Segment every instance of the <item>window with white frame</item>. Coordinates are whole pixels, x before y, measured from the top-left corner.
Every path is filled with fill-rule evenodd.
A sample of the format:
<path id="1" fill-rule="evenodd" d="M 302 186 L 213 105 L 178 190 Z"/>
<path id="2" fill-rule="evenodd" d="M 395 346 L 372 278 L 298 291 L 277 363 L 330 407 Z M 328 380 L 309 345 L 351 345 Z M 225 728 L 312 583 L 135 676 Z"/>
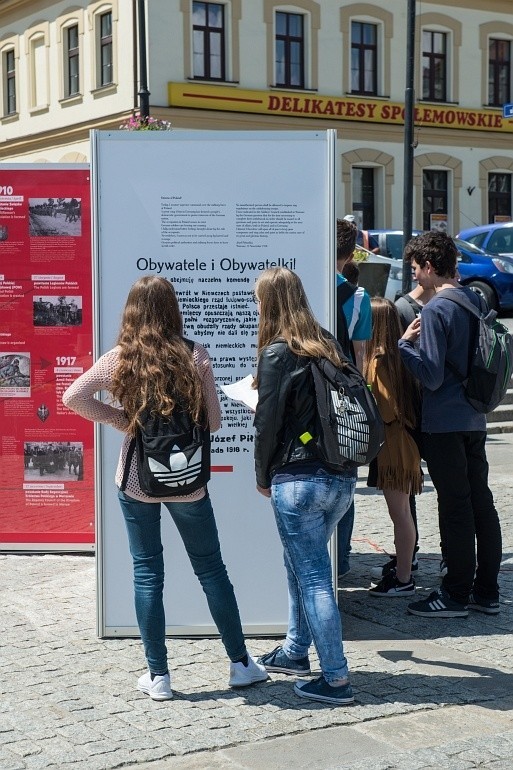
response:
<path id="1" fill-rule="evenodd" d="M 498 222 L 503 221 L 507 218 L 511 219 L 512 213 L 512 174 L 503 172 L 494 171 L 488 174 L 488 200 L 489 222 Z"/>
<path id="2" fill-rule="evenodd" d="M 442 170 L 423 169 L 423 230 L 440 229 L 447 229 L 448 217 L 448 194 L 449 172 Z"/>
<path id="3" fill-rule="evenodd" d="M 80 93 L 80 73 L 79 24 L 72 24 L 64 28 L 64 70 L 65 76 L 64 91 L 66 96 L 73 96 Z"/>
<path id="4" fill-rule="evenodd" d="M 226 61 L 225 50 L 226 30 L 225 5 L 220 3 L 206 2 L 193 2 L 193 14 L 192 18 L 193 30 L 193 78 L 222 81 L 226 79 Z"/>
<path id="5" fill-rule="evenodd" d="M 305 14 L 276 11 L 275 18 L 275 85 L 290 88 L 305 88 Z"/>
<path id="6" fill-rule="evenodd" d="M 511 40 L 489 38 L 488 44 L 488 104 L 491 106 L 501 106 L 510 102 L 511 92 Z"/>
<path id="7" fill-rule="evenodd" d="M 113 57 L 113 38 L 112 11 L 105 11 L 97 16 L 97 74 L 97 86 L 100 87 L 110 85 L 114 82 Z"/>
<path id="8" fill-rule="evenodd" d="M 3 85 L 4 100 L 3 111 L 5 116 L 13 115 L 17 113 L 16 94 L 16 58 L 14 49 L 10 49 L 2 53 Z"/>
<path id="9" fill-rule="evenodd" d="M 422 98 L 429 101 L 447 101 L 448 83 L 448 36 L 446 32 L 424 29 L 422 33 Z"/>
<path id="10" fill-rule="evenodd" d="M 352 166 L 352 213 L 359 212 L 359 217 L 361 224 L 361 229 L 366 230 L 375 227 L 375 190 L 376 186 L 375 173 L 376 169 L 374 167 L 358 166 Z"/>
<path id="11" fill-rule="evenodd" d="M 352 20 L 351 25 L 351 92 L 355 94 L 370 95 L 377 95 L 378 91 L 378 26 L 374 23 Z"/>

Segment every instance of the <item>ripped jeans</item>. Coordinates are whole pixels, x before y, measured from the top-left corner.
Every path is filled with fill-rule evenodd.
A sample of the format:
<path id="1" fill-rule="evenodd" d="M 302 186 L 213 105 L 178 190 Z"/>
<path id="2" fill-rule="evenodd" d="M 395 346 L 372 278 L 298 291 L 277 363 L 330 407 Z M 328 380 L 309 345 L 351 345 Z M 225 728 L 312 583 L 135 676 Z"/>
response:
<path id="1" fill-rule="evenodd" d="M 327 544 L 338 522 L 348 509 L 353 499 L 356 482 L 356 473 L 352 471 L 345 474 L 333 474 L 321 469 L 314 476 L 272 484 L 272 503 L 279 533 L 284 550 L 284 561 L 287 574 L 289 598 L 289 617 L 287 637 L 283 645 L 284 650 L 293 660 L 307 656 L 312 640 L 316 648 L 323 674 L 327 682 L 348 677 L 348 667 L 343 648 L 341 619 L 332 584 L 332 569 Z"/>

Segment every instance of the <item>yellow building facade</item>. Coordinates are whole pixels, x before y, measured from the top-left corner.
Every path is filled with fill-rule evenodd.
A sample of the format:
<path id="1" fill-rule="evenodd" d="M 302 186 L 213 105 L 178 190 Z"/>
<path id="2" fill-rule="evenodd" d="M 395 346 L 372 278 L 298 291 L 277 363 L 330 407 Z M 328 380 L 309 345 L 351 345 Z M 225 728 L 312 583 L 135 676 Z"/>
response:
<path id="1" fill-rule="evenodd" d="M 174 129 L 243 130 L 322 130 L 337 129 L 337 214 L 354 213 L 363 228 L 402 227 L 407 21 L 407 0 L 388 0 L 387 4 L 338 0 L 297 0 L 289 4 L 272 0 L 229 0 L 209 3 L 192 0 L 146 0 L 146 42 L 151 116 L 170 120 Z M 414 228 L 423 229 L 442 223 L 453 235 L 464 227 L 512 218 L 513 119 L 503 118 L 504 106 L 513 103 L 513 0 L 434 0 L 417 4 L 415 28 Z M 89 130 L 97 128 L 116 129 L 138 107 L 138 0 L 51 2 L 40 0 L 3 0 L 0 6 L 0 162 L 83 162 L 89 159 Z"/>

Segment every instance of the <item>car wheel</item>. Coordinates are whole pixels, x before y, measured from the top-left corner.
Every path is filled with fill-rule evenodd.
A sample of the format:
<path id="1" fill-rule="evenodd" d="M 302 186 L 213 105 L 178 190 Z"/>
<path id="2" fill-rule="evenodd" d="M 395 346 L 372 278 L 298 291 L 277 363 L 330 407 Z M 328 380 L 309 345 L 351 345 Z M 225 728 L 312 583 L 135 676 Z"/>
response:
<path id="1" fill-rule="evenodd" d="M 471 289 L 484 298 L 489 308 L 489 309 L 498 310 L 498 303 L 496 295 L 494 291 L 488 284 L 478 281 L 474 281 L 466 285 Z"/>

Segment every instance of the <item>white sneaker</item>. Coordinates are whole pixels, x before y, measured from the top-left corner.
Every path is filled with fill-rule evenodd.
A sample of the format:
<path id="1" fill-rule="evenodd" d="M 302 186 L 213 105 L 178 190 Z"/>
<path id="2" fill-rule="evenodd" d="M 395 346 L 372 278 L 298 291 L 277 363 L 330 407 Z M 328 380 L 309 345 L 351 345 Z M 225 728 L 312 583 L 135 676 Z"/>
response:
<path id="1" fill-rule="evenodd" d="M 267 680 L 269 675 L 264 666 L 258 663 L 248 654 L 248 665 L 244 666 L 243 662 L 230 663 L 230 671 L 229 686 L 234 688 L 239 687 L 243 687 Z"/>
<path id="2" fill-rule="evenodd" d="M 154 700 L 158 701 L 169 700 L 173 698 L 170 682 L 170 678 L 169 674 L 161 675 L 156 675 L 152 681 L 150 672 L 149 671 L 139 678 L 137 688 L 140 691 L 148 695 Z"/>

